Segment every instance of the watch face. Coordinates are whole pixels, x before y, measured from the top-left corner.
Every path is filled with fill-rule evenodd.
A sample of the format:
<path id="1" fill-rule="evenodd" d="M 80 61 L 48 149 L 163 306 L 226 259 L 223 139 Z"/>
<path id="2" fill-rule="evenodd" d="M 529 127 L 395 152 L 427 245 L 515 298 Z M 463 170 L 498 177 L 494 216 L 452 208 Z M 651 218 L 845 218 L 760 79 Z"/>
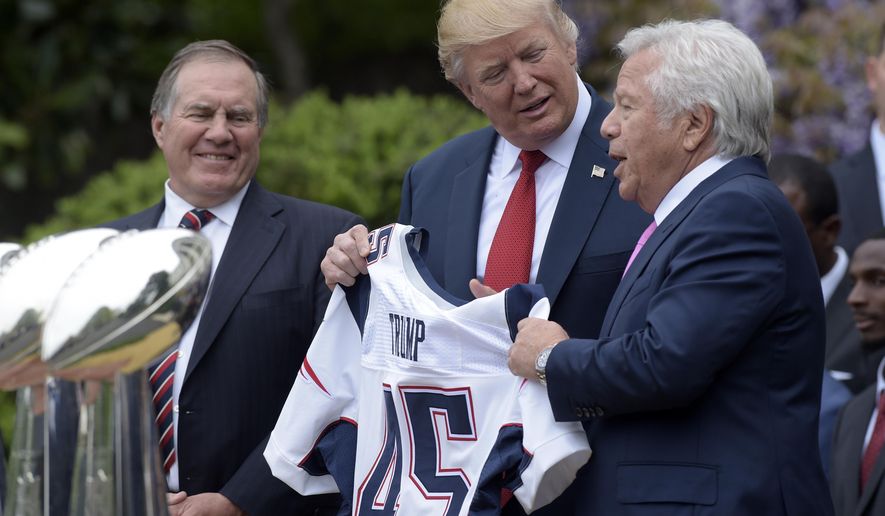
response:
<path id="1" fill-rule="evenodd" d="M 546 348 L 539 354 L 536 363 L 536 369 L 543 370 L 546 366 L 550 352 L 551 348 Z"/>

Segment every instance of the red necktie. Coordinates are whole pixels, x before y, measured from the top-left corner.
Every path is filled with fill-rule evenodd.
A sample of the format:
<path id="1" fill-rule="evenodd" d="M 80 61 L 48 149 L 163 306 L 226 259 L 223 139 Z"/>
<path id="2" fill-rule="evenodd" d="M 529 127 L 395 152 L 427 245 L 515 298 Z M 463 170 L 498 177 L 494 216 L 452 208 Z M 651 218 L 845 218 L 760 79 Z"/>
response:
<path id="1" fill-rule="evenodd" d="M 491 245 L 484 275 L 484 283 L 499 292 L 517 283 L 527 283 L 529 280 L 535 231 L 536 202 L 534 173 L 547 158 L 540 150 L 528 151 L 522 150 L 519 155 L 522 165 L 522 170 L 507 203 Z"/>
<path id="2" fill-rule="evenodd" d="M 657 226 L 655 221 L 653 220 L 640 236 L 628 261 L 622 276 L 623 277 L 644 245 L 653 233 Z"/>
<path id="3" fill-rule="evenodd" d="M 160 446 L 164 471 L 168 472 L 176 460 L 174 441 L 173 388 L 175 365 L 178 355 L 177 346 L 156 366 L 148 369 L 150 383 L 153 393 L 153 401 L 156 411 L 156 422 L 158 429 Z M 193 209 L 186 213 L 182 218 L 179 224 L 180 228 L 198 231 L 206 224 L 214 220 L 215 216 L 208 210 Z"/>
<path id="4" fill-rule="evenodd" d="M 861 464 L 860 487 L 862 492 L 880 455 L 885 443 L 885 392 L 878 398 L 878 413 L 871 438 L 864 453 Z"/>

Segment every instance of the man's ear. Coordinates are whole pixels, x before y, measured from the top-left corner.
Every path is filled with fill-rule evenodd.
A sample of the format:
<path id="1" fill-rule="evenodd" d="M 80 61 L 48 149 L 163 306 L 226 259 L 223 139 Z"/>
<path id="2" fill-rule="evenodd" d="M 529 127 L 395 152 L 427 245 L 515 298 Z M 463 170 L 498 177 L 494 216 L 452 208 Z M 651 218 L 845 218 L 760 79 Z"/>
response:
<path id="1" fill-rule="evenodd" d="M 826 235 L 826 240 L 825 244 L 829 247 L 835 246 L 842 226 L 842 222 L 839 214 L 833 214 L 823 220 L 818 226 Z"/>
<path id="2" fill-rule="evenodd" d="M 683 146 L 686 151 L 693 152 L 703 145 L 712 132 L 715 118 L 715 114 L 711 108 L 706 105 L 702 105 L 697 108 L 687 113 L 683 119 L 686 124 L 683 140 Z"/>
<path id="3" fill-rule="evenodd" d="M 458 81 L 456 84 L 458 88 L 471 104 L 482 112 L 483 108 L 477 103 L 476 97 L 470 84 L 463 81 Z"/>
<path id="4" fill-rule="evenodd" d="M 165 123 L 159 115 L 160 114 L 153 114 L 151 120 L 151 127 L 153 136 L 158 147 L 161 149 L 163 148 L 164 136 L 164 131 Z"/>

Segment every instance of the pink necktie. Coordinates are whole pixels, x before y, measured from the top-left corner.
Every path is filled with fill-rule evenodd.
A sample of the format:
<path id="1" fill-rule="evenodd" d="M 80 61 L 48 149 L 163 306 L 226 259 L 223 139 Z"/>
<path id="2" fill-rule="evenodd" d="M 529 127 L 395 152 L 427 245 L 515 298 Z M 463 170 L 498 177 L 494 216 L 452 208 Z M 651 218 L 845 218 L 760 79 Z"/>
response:
<path id="1" fill-rule="evenodd" d="M 483 282 L 498 292 L 518 283 L 527 283 L 529 280 L 535 232 L 536 203 L 534 174 L 547 158 L 540 150 L 528 151 L 522 150 L 519 157 L 522 163 L 521 173 L 512 191 L 498 226 L 490 248 Z"/>
<path id="2" fill-rule="evenodd" d="M 626 266 L 622 277 L 624 276 L 643 246 L 647 241 L 657 227 L 656 222 L 653 220 L 641 235 L 635 246 Z"/>

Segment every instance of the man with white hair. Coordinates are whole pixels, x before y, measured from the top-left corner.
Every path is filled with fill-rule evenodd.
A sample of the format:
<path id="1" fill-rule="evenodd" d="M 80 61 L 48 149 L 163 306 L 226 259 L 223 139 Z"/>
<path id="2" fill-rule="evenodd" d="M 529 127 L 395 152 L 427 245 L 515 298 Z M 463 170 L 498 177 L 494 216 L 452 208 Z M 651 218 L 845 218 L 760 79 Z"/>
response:
<path id="1" fill-rule="evenodd" d="M 615 106 L 602 125 L 602 133 L 610 142 L 610 155 L 618 161 L 619 194 L 655 217 L 640 240 L 606 314 L 599 339 L 574 338 L 555 322 L 524 318 L 510 355 L 511 371 L 533 379 L 542 363 L 550 401 L 557 420 L 583 420 L 594 453 L 556 513 L 672 515 L 831 515 L 833 511 L 818 452 L 817 432 L 824 350 L 824 312 L 816 265 L 801 221 L 766 173 L 772 112 L 772 84 L 761 53 L 751 40 L 727 22 L 715 21 L 667 22 L 631 30 L 617 47 L 624 59 L 614 94 Z"/>

